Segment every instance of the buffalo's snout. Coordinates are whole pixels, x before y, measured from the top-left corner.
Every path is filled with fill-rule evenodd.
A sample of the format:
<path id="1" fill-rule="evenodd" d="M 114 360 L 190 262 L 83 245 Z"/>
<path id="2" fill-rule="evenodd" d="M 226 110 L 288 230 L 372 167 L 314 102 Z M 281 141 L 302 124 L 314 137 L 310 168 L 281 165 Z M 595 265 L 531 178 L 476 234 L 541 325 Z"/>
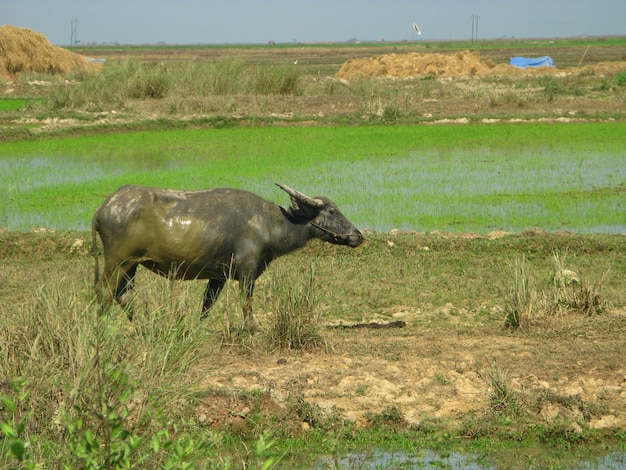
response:
<path id="1" fill-rule="evenodd" d="M 351 233 L 348 237 L 348 246 L 355 248 L 362 244 L 364 242 L 365 238 L 361 232 L 357 230 L 355 232 Z"/>

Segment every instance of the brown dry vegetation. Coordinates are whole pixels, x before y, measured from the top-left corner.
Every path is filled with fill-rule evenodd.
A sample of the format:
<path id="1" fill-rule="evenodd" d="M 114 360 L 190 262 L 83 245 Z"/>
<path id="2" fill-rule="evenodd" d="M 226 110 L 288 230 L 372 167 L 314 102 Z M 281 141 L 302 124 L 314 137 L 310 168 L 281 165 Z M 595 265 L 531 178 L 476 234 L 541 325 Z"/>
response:
<path id="1" fill-rule="evenodd" d="M 5 25 L 0 27 L 0 80 L 15 80 L 21 73 L 65 74 L 72 71 L 81 70 L 94 73 L 102 69 L 101 65 L 87 62 L 84 56 L 71 52 L 66 49 L 52 45 L 43 34 L 28 29 Z"/>
<path id="2" fill-rule="evenodd" d="M 597 64 L 567 69 L 559 69 L 555 67 L 542 67 L 522 69 L 506 64 L 496 64 L 491 60 L 482 60 L 479 52 L 471 52 L 466 50 L 452 54 L 430 53 L 413 53 L 380 55 L 368 58 L 348 60 L 337 73 L 336 77 L 347 80 L 356 79 L 362 77 L 405 78 L 448 77 L 487 77 L 492 76 L 523 77 L 535 75 L 588 75 L 614 73 L 626 70 L 626 62 L 602 62 Z"/>
<path id="3" fill-rule="evenodd" d="M 394 123 L 448 123 L 541 120 L 558 121 L 623 119 L 626 108 L 626 87 L 616 85 L 616 75 L 626 70 L 623 47 L 618 45 L 549 45 L 506 44 L 500 49 L 497 41 L 479 51 L 444 50 L 448 45 L 406 44 L 323 47 L 311 45 L 292 47 L 117 47 L 75 48 L 76 55 L 107 59 L 107 68 L 131 59 L 146 65 L 146 74 L 161 67 L 170 67 L 170 76 L 194 64 L 219 64 L 231 60 L 239 61 L 247 71 L 268 66 L 291 67 L 298 75 L 298 92 L 287 94 L 258 94 L 253 92 L 176 94 L 177 85 L 161 91 L 158 98 L 149 99 L 120 96 L 112 101 L 99 103 L 98 93 L 82 99 L 83 105 L 65 105 L 51 110 L 36 106 L 15 114 L 5 113 L 0 119 L 6 129 L 26 127 L 34 132 L 47 132 L 65 128 L 89 128 L 171 120 L 177 123 L 218 118 L 244 125 L 261 121 L 281 125 L 357 124 L 377 122 Z M 0 86 L 0 94 L 9 97 L 54 96 L 65 88 L 77 86 L 81 79 L 60 80 L 51 76 L 34 76 L 24 73 Z M 508 65 L 509 58 L 515 55 L 535 56 L 550 55 L 558 67 L 520 70 Z"/>

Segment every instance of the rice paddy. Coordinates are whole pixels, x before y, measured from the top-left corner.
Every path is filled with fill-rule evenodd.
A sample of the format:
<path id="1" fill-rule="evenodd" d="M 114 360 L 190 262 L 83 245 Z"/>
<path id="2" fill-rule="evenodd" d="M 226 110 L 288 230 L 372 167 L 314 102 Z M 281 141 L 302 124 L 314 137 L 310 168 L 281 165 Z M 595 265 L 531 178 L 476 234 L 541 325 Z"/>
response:
<path id="1" fill-rule="evenodd" d="M 307 193 L 332 197 L 359 227 L 375 231 L 442 231 L 486 233 L 495 230 L 518 232 L 535 226 L 547 231 L 565 230 L 580 233 L 623 233 L 626 229 L 623 213 L 626 172 L 622 124 L 594 124 L 561 126 L 556 134 L 551 124 L 529 124 L 512 140 L 503 126 L 482 125 L 437 127 L 416 126 L 378 127 L 198 129 L 91 136 L 16 143 L 0 146 L 0 182 L 6 193 L 0 212 L 1 225 L 12 230 L 26 231 L 38 226 L 61 230 L 86 230 L 90 225 L 91 215 L 109 193 L 125 183 L 190 189 L 230 186 L 249 190 L 280 203 L 285 203 L 272 183 L 282 181 Z M 587 143 L 577 142 L 584 131 Z M 551 145 L 540 144 L 549 138 Z"/>

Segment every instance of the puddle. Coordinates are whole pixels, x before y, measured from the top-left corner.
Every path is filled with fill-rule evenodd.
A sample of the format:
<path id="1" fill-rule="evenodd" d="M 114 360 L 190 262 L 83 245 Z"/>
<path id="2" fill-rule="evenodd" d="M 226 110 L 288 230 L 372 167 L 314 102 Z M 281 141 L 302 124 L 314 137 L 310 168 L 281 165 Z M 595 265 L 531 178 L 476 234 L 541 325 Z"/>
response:
<path id="1" fill-rule="evenodd" d="M 440 454 L 430 450 L 425 450 L 415 455 L 408 455 L 402 452 L 393 452 L 381 450 L 361 453 L 356 452 L 337 457 L 325 457 L 311 468 L 316 470 L 345 469 L 376 470 L 385 469 L 449 469 L 482 470 L 496 469 L 500 466 L 491 462 L 485 457 L 477 454 L 452 452 Z M 568 468 L 584 470 L 616 470 L 626 468 L 626 452 L 611 452 L 608 455 L 574 463 L 570 462 L 562 462 L 563 468 Z M 511 462 L 505 464 L 506 468 L 515 468 L 521 462 Z"/>
<path id="2" fill-rule="evenodd" d="M 465 454 L 454 452 L 440 454 L 426 449 L 419 454 L 412 456 L 402 452 L 392 452 L 381 450 L 376 450 L 369 453 L 351 453 L 346 456 L 333 458 L 329 457 L 325 458 L 313 468 L 317 470 L 338 469 L 352 469 L 356 468 L 364 470 L 375 469 L 417 469 L 440 468 L 473 470 L 490 469 L 496 468 L 485 463 L 483 458 L 475 454 Z"/>

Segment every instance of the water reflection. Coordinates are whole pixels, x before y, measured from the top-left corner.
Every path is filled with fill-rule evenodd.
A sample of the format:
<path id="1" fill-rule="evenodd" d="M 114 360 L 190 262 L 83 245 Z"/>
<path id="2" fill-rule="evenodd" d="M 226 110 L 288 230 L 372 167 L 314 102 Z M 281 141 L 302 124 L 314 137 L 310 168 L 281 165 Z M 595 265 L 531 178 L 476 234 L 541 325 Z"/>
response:
<path id="1" fill-rule="evenodd" d="M 427 449 L 418 454 L 411 456 L 401 452 L 392 452 L 381 450 L 377 450 L 367 453 L 351 453 L 346 456 L 333 458 L 327 457 L 314 467 L 317 470 L 340 469 L 352 469 L 356 468 L 364 470 L 395 469 L 425 469 L 436 468 L 478 470 L 497 468 L 486 463 L 484 459 L 475 454 L 465 454 L 454 452 L 440 454 Z"/>
<path id="2" fill-rule="evenodd" d="M 499 465 L 492 464 L 486 457 L 471 453 L 463 453 L 453 452 L 441 454 L 427 449 L 416 455 L 409 455 L 403 452 L 392 452 L 379 449 L 371 452 L 355 452 L 344 456 L 332 457 L 326 457 L 313 467 L 316 470 L 345 469 L 375 470 L 408 469 L 451 469 L 484 470 L 499 468 Z M 621 470 L 626 469 L 626 453 L 619 451 L 585 461 L 563 463 L 563 468 L 570 468 L 584 470 Z M 505 468 L 525 468 L 525 466 L 518 467 L 520 461 L 506 463 Z"/>

